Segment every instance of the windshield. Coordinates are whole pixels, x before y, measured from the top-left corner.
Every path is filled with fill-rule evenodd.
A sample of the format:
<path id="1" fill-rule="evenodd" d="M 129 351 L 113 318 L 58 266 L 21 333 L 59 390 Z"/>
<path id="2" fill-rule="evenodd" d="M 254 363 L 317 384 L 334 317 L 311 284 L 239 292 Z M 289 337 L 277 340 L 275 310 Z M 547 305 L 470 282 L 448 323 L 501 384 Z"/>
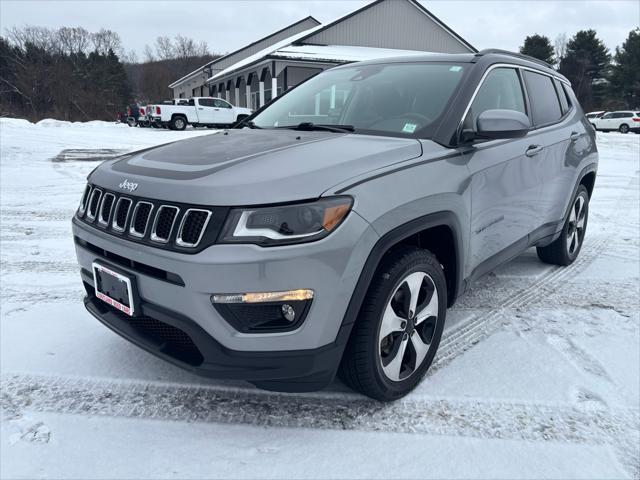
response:
<path id="1" fill-rule="evenodd" d="M 443 113 L 465 70 L 464 65 L 429 62 L 425 63 L 401 63 L 357 65 L 325 71 L 307 81 L 277 100 L 252 119 L 254 126 L 262 128 L 295 127 L 302 124 L 347 126 L 356 133 L 402 136 L 415 136 L 419 133 L 422 138 L 427 138 L 437 125 L 436 121 Z"/>

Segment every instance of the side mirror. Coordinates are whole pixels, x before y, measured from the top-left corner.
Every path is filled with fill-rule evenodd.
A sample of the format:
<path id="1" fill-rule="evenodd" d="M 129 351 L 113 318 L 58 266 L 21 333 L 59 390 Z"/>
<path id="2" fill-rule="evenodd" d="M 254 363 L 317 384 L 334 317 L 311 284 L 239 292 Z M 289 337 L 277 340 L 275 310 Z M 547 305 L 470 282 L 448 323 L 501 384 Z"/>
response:
<path id="1" fill-rule="evenodd" d="M 485 139 L 504 139 L 524 137 L 530 129 L 530 119 L 524 114 L 514 110 L 494 109 L 482 112 L 477 119 L 477 137 Z"/>

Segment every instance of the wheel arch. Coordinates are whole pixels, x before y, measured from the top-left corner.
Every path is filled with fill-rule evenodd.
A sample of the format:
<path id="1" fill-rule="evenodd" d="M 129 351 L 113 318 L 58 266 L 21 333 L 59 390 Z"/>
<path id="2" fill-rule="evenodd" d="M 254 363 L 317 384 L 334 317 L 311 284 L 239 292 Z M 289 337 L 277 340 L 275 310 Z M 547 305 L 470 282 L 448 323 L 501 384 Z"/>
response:
<path id="1" fill-rule="evenodd" d="M 372 280 L 384 256 L 395 248 L 402 245 L 413 245 L 430 250 L 438 259 L 444 267 L 447 286 L 448 307 L 452 305 L 463 288 L 463 247 L 461 226 L 455 213 L 451 211 L 442 211 L 421 217 L 399 226 L 383 235 L 376 243 L 372 249 L 366 261 L 348 305 L 343 321 L 343 326 L 353 324 L 357 317 Z"/>

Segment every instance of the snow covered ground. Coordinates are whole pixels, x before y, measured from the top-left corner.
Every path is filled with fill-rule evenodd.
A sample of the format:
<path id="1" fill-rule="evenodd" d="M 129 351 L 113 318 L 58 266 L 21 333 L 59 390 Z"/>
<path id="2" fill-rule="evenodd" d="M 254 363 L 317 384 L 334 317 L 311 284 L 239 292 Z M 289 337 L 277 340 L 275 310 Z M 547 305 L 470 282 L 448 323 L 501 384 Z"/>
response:
<path id="1" fill-rule="evenodd" d="M 1 478 L 225 477 L 248 478 L 447 478 L 640 478 L 640 278 L 640 135 L 598 134 L 601 162 L 586 240 L 578 262 L 566 269 L 540 264 L 533 249 L 476 283 L 449 313 L 447 330 L 433 368 L 420 387 L 403 401 L 383 406 L 353 393 L 337 383 L 325 391 L 302 395 L 266 393 L 241 382 L 207 381 L 184 372 L 148 354 L 110 332 L 84 311 L 69 222 L 79 201 L 86 175 L 98 164 L 93 158 L 211 132 L 206 130 L 178 132 L 133 128 L 99 122 L 81 124 L 47 121 L 34 125 L 22 120 L 0 119 L 1 374 L 0 469 Z"/>

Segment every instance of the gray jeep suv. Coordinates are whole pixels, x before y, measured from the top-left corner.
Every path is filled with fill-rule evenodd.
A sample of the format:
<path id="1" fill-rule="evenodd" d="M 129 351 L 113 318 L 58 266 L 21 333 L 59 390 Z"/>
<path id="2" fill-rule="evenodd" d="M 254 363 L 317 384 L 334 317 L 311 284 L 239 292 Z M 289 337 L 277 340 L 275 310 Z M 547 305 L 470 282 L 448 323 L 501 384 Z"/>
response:
<path id="1" fill-rule="evenodd" d="M 325 71 L 283 94 L 230 130 L 136 152 L 103 163 L 92 172 L 72 225 L 88 311 L 115 332 L 161 358 L 204 376 L 247 380 L 262 388 L 281 391 L 309 391 L 327 386 L 337 373 L 350 387 L 379 400 L 399 399 L 417 385 L 434 359 L 443 331 L 447 309 L 473 280 L 535 245 L 541 261 L 566 266 L 577 258 L 586 232 L 589 199 L 594 186 L 598 158 L 592 130 L 566 79 L 543 63 L 509 52 L 485 51 L 475 54 L 429 54 L 351 64 Z"/>

